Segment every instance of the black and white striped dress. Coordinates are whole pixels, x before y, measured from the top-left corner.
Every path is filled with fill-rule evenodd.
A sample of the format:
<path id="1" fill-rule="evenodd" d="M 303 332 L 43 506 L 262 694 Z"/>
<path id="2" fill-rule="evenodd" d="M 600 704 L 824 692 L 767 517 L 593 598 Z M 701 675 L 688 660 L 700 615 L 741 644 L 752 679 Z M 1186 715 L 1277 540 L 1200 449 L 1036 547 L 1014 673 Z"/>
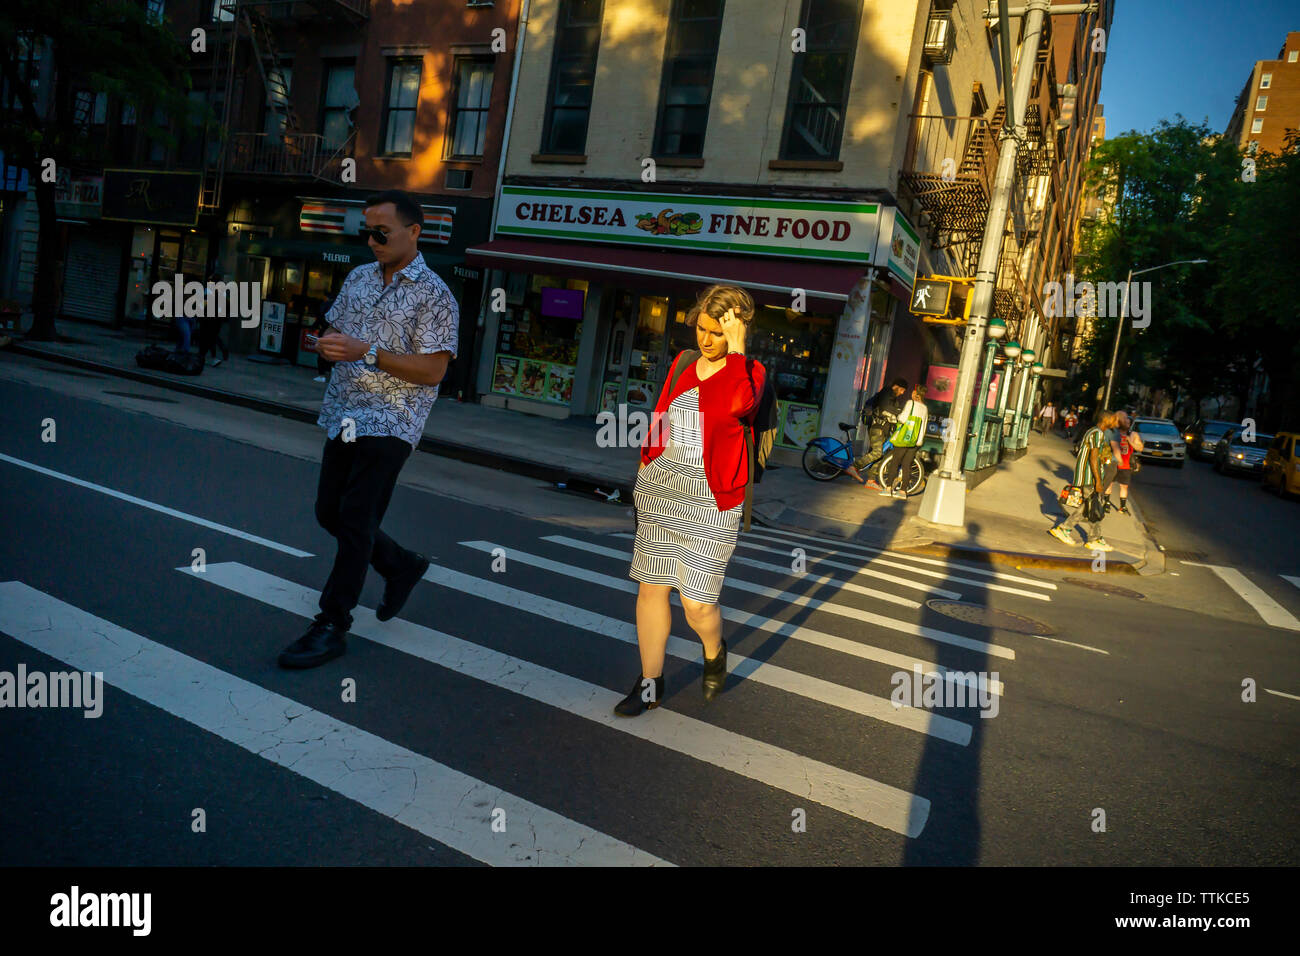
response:
<path id="1" fill-rule="evenodd" d="M 676 397 L 668 408 L 668 436 L 664 451 L 639 473 L 633 497 L 639 520 L 629 577 L 642 582 L 674 586 L 684 596 L 703 603 L 717 604 L 727 565 L 736 546 L 744 503 L 721 512 L 707 483 L 703 463 L 697 386 Z"/>

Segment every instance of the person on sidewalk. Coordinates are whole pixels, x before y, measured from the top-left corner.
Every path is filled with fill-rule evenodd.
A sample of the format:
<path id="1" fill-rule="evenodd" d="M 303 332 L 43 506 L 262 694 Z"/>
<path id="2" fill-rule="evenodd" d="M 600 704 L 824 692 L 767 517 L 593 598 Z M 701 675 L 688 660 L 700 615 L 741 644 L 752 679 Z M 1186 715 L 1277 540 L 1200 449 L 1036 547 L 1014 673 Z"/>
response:
<path id="1" fill-rule="evenodd" d="M 634 495 L 637 528 L 629 576 L 639 583 L 636 614 L 641 670 L 630 693 L 614 707 L 617 715 L 631 718 L 659 705 L 664 693 L 663 667 L 671 623 L 670 590 L 676 587 L 687 621 L 704 645 L 703 693 L 711 701 L 725 683 L 727 655 L 718 600 L 728 563 L 737 544 L 751 468 L 744 425 L 751 422 L 765 387 L 766 371 L 760 363 L 745 356 L 746 331 L 754 316 L 754 301 L 744 289 L 716 284 L 703 292 L 685 319 L 694 328 L 701 357 L 678 370 L 686 352 L 676 356 L 657 401 L 650 432 L 643 444 Z"/>
<path id="2" fill-rule="evenodd" d="M 1116 481 L 1119 485 L 1120 495 L 1119 512 L 1129 514 L 1127 504 L 1132 472 L 1132 453 L 1141 452 L 1144 446 L 1139 434 L 1132 431 L 1132 418 L 1125 412 L 1120 412 L 1119 416 L 1117 448 L 1119 452 Z"/>
<path id="3" fill-rule="evenodd" d="M 1079 500 L 1056 525 L 1049 529 L 1049 533 L 1068 545 L 1077 547 L 1080 543 L 1073 535 L 1073 528 L 1082 517 L 1087 507 L 1089 494 L 1093 493 L 1104 499 L 1114 478 L 1116 467 L 1117 447 L 1113 438 L 1118 416 L 1113 412 L 1103 412 L 1096 426 L 1089 429 L 1081 438 L 1074 471 L 1073 486 L 1080 491 Z M 1114 550 L 1101 535 L 1101 520 L 1087 522 L 1087 547 L 1092 550 L 1109 551 Z"/>
<path id="4" fill-rule="evenodd" d="M 868 425 L 868 442 L 863 454 L 856 459 L 850 468 L 845 469 L 855 481 L 877 490 L 880 486 L 873 480 L 865 480 L 858 471 L 872 460 L 873 455 L 877 457 L 885 439 L 897 425 L 899 413 L 907 400 L 908 382 L 904 377 L 897 377 L 887 386 L 883 387 L 865 403 L 861 420 Z"/>
<path id="5" fill-rule="evenodd" d="M 1037 417 L 1039 426 L 1037 430 L 1041 434 L 1045 434 L 1054 427 L 1057 416 L 1057 412 L 1053 402 L 1048 401 L 1046 405 L 1041 409 Z"/>
<path id="6" fill-rule="evenodd" d="M 457 349 L 458 311 L 456 300 L 442 279 L 430 269 L 416 247 L 424 216 L 418 203 L 406 192 L 389 190 L 367 198 L 363 233 L 377 261 L 351 270 L 327 318 L 334 330 L 319 338 L 317 351 L 336 364 L 323 398 L 318 423 L 326 432 L 315 511 L 318 522 L 337 539 L 337 554 L 320 598 L 320 611 L 305 634 L 279 655 L 280 667 L 311 668 L 342 655 L 369 565 L 385 578 L 385 590 L 376 617 L 384 622 L 397 614 L 429 566 L 427 558 L 400 546 L 379 528 L 402 466 L 420 440 L 447 366 Z"/>
<path id="7" fill-rule="evenodd" d="M 315 331 L 319 342 L 319 336 L 332 330 L 327 321 L 328 314 L 337 298 L 337 291 L 319 305 Z M 334 364 L 326 359 L 317 348 L 316 355 L 316 362 L 318 375 L 313 379 L 315 383 L 327 383 Z"/>
<path id="8" fill-rule="evenodd" d="M 205 363 L 209 352 L 214 357 L 210 366 L 215 367 L 229 360 L 229 352 L 225 343 L 221 341 L 220 334 L 226 321 L 224 317 L 208 315 L 205 309 L 205 314 L 199 318 L 199 341 L 200 347 L 199 358 L 200 364 Z M 222 271 L 214 268 L 210 273 L 207 280 L 210 283 L 220 283 L 224 281 Z M 218 347 L 222 354 L 221 358 L 216 358 Z"/>
<path id="9" fill-rule="evenodd" d="M 928 409 L 924 400 L 927 390 L 924 385 L 917 384 L 912 391 L 912 397 L 902 408 L 899 414 L 899 424 L 891 438 L 894 448 L 887 468 L 882 470 L 883 487 L 879 493 L 883 496 L 907 499 L 909 494 L 904 486 L 904 475 L 910 480 L 911 470 L 918 448 L 925 439 L 928 420 Z"/>

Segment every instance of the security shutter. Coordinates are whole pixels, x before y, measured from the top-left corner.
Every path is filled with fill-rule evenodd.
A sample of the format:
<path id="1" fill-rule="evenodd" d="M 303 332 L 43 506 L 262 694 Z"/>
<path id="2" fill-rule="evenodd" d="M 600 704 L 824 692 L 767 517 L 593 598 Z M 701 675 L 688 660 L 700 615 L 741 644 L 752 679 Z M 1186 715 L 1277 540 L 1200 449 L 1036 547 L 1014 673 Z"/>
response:
<path id="1" fill-rule="evenodd" d="M 62 313 L 71 317 L 93 320 L 112 324 L 116 315 L 122 249 L 118 238 L 89 227 L 81 227 L 71 234 L 64 276 Z"/>

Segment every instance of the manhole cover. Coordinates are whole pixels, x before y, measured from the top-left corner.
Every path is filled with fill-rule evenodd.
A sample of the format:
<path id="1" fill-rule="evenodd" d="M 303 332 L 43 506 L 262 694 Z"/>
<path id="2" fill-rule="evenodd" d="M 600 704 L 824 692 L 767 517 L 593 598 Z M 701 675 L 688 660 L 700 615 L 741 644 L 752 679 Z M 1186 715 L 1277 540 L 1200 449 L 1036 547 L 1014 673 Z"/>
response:
<path id="1" fill-rule="evenodd" d="M 124 391 L 104 390 L 104 393 L 124 397 L 128 397 L 146 401 L 150 401 L 160 403 L 177 404 L 178 402 L 169 398 L 146 395 L 146 394 L 128 392 Z"/>
<path id="2" fill-rule="evenodd" d="M 1069 577 L 1061 579 L 1065 582 L 1119 596 L 1140 600 L 1145 600 L 1145 594 L 1102 580 L 1086 579 Z"/>
<path id="3" fill-rule="evenodd" d="M 985 627 L 1032 635 L 1049 635 L 1055 633 L 1051 627 L 1043 622 L 1020 615 L 988 607 L 980 604 L 933 599 L 926 602 L 928 608 L 942 614 L 964 622 Z"/>

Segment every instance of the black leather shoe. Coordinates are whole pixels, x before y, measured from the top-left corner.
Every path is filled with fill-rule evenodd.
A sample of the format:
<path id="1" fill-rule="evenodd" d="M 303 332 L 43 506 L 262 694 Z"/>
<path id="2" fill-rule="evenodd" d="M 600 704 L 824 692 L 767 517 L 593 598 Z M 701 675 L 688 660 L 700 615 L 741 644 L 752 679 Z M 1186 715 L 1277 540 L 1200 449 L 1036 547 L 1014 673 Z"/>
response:
<path id="1" fill-rule="evenodd" d="M 721 649 L 717 657 L 711 660 L 706 658 L 704 662 L 703 689 L 705 700 L 710 701 L 714 699 L 721 690 L 726 680 L 727 647 L 725 640 L 721 640 Z"/>
<path id="2" fill-rule="evenodd" d="M 387 621 L 400 612 L 416 585 L 430 566 L 430 561 L 422 555 L 417 555 L 418 561 L 407 573 L 386 581 L 383 599 L 375 614 L 379 621 Z"/>
<path id="3" fill-rule="evenodd" d="M 645 678 L 639 675 L 630 693 L 615 706 L 615 713 L 620 716 L 629 717 L 638 716 L 646 710 L 657 708 L 662 700 L 664 688 L 664 678 L 661 676 L 653 679 L 654 690 L 651 701 L 645 701 L 646 692 Z"/>
<path id="4" fill-rule="evenodd" d="M 306 633 L 282 652 L 279 658 L 279 665 L 284 668 L 295 669 L 305 669 L 321 665 L 345 653 L 347 631 L 334 624 L 314 621 Z"/>

